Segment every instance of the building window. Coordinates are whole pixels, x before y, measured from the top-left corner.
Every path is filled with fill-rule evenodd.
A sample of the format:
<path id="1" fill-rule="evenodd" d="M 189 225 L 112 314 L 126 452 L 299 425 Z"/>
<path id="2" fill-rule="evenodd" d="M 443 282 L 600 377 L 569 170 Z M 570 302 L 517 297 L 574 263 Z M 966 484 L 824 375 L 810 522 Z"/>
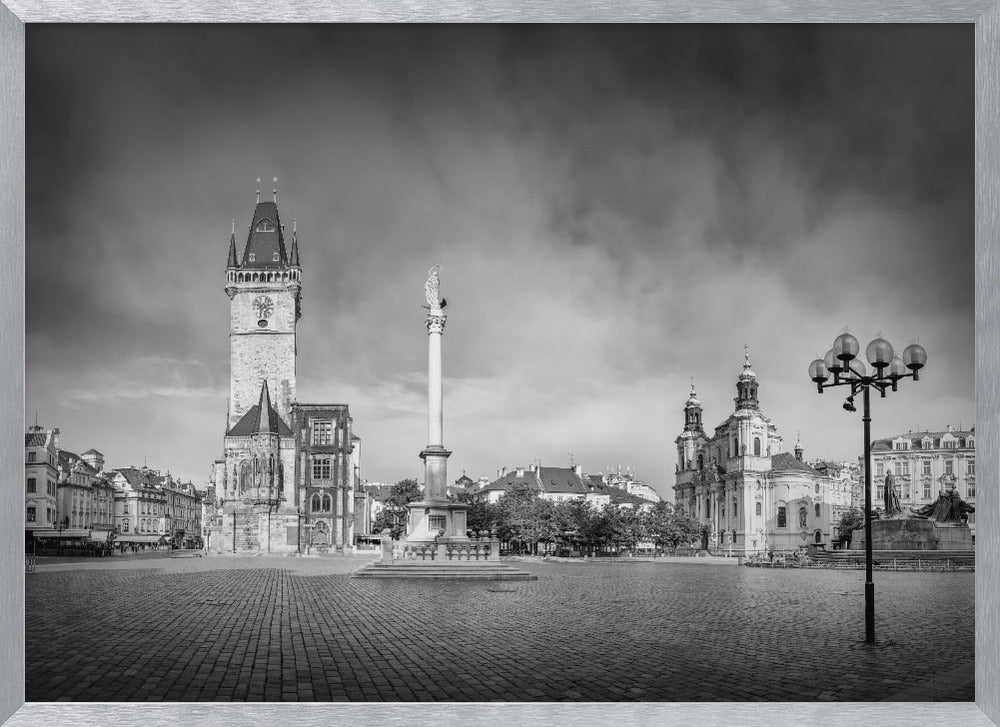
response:
<path id="1" fill-rule="evenodd" d="M 883 477 L 885 473 L 884 470 L 884 463 L 879 461 L 876 465 L 876 477 Z"/>
<path id="2" fill-rule="evenodd" d="M 815 504 L 814 508 L 815 510 L 815 517 L 819 519 L 821 512 L 821 508 L 820 504 Z"/>
<path id="3" fill-rule="evenodd" d="M 902 461 L 902 475 L 907 478 L 910 474 L 909 467 L 909 461 Z"/>
<path id="4" fill-rule="evenodd" d="M 256 228 L 256 232 L 275 232 L 275 225 L 270 220 L 266 219 L 262 219 L 258 224 Z"/>
<path id="5" fill-rule="evenodd" d="M 894 464 L 895 474 L 896 476 L 900 476 L 902 473 L 902 462 L 897 460 Z"/>
<path id="6" fill-rule="evenodd" d="M 36 452 L 32 451 L 28 453 L 28 462 L 36 462 Z"/>
<path id="7" fill-rule="evenodd" d="M 949 459 L 944 461 L 945 469 L 945 474 L 949 475 L 953 474 L 953 460 Z"/>
<path id="8" fill-rule="evenodd" d="M 446 525 L 446 516 L 442 515 L 430 515 L 428 518 L 428 530 L 435 530 L 444 529 Z"/>
<path id="9" fill-rule="evenodd" d="M 26 522 L 36 522 L 36 507 L 26 507 Z"/>
<path id="10" fill-rule="evenodd" d="M 279 262 L 280 260 L 279 254 L 277 251 L 273 253 L 272 260 L 274 262 Z"/>
<path id="11" fill-rule="evenodd" d="M 125 532 L 129 532 L 130 524 L 128 520 L 124 520 L 123 523 L 123 531 Z"/>
<path id="12" fill-rule="evenodd" d="M 762 503 L 760 502 L 756 502 L 755 507 L 755 514 L 759 517 L 762 513 Z"/>
<path id="13" fill-rule="evenodd" d="M 327 457 L 318 457 L 313 459 L 312 472 L 312 480 L 327 480 L 331 479 L 331 458 Z"/>
<path id="14" fill-rule="evenodd" d="M 755 437 L 753 443 L 754 456 L 761 456 L 761 441 L 759 437 Z"/>
<path id="15" fill-rule="evenodd" d="M 248 254 L 249 262 L 254 262 L 256 261 L 256 257 L 255 253 L 252 252 Z"/>
<path id="16" fill-rule="evenodd" d="M 786 517 L 786 507 L 780 505 L 777 510 L 777 527 L 783 528 L 787 526 Z"/>
<path id="17" fill-rule="evenodd" d="M 27 493 L 36 493 L 36 478 L 27 478 Z"/>
<path id="18" fill-rule="evenodd" d="M 967 460 L 967 474 L 975 474 L 975 460 Z"/>
<path id="19" fill-rule="evenodd" d="M 333 424 L 332 420 L 312 420 L 312 444 L 317 445 L 329 445 L 333 443 Z"/>
<path id="20" fill-rule="evenodd" d="M 128 513 L 129 515 L 129 506 L 127 502 L 126 501 L 123 505 L 123 514 L 127 515 Z"/>
<path id="21" fill-rule="evenodd" d="M 976 497 L 976 488 L 975 481 L 967 481 L 967 497 L 972 498 Z"/>
<path id="22" fill-rule="evenodd" d="M 930 482 L 923 482 L 923 497 L 925 500 L 930 499 L 931 495 L 931 487 Z"/>
<path id="23" fill-rule="evenodd" d="M 931 460 L 922 460 L 922 475 L 931 475 Z"/>

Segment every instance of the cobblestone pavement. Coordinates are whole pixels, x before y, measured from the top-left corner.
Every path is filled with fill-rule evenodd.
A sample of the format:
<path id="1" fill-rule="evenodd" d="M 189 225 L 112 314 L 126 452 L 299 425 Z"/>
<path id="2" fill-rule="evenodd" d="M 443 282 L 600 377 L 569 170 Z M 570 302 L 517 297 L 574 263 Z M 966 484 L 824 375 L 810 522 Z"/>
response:
<path id="1" fill-rule="evenodd" d="M 543 701 L 936 700 L 973 700 L 974 573 L 876 573 L 877 645 L 863 643 L 863 571 L 728 568 L 676 563 L 517 563 L 540 577 L 533 582 L 487 582 L 352 580 L 346 575 L 365 560 L 358 558 L 117 557 L 70 564 L 39 562 L 38 573 L 26 576 L 26 700 L 31 701 L 238 700 Z"/>

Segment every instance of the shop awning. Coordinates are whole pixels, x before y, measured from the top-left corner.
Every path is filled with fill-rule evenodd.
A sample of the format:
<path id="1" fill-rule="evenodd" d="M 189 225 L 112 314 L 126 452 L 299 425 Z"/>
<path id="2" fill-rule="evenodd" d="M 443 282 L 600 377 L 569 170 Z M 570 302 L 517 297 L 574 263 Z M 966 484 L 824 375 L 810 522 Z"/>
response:
<path id="1" fill-rule="evenodd" d="M 33 532 L 36 538 L 57 539 L 89 539 L 92 531 L 84 529 L 65 529 L 60 532 L 56 530 L 38 531 Z"/>
<path id="2" fill-rule="evenodd" d="M 161 543 L 167 543 L 167 535 L 120 535 L 115 538 L 115 543 L 134 543 L 138 544 Z"/>

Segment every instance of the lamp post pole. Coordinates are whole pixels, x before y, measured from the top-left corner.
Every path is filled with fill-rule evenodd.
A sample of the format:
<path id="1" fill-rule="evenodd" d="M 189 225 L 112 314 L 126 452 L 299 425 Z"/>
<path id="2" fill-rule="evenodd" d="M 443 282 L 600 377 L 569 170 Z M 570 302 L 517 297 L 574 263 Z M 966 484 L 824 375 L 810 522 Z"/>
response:
<path id="1" fill-rule="evenodd" d="M 851 392 L 843 406 L 845 410 L 855 412 L 854 396 L 861 392 L 863 396 L 864 462 L 865 478 L 864 508 L 866 581 L 865 586 L 865 631 L 867 643 L 875 643 L 872 521 L 871 480 L 870 388 L 876 388 L 883 399 L 888 391 L 897 391 L 898 380 L 909 377 L 919 381 L 918 371 L 926 364 L 926 351 L 918 344 L 911 344 L 905 348 L 901 357 L 895 354 L 889 342 L 879 337 L 870 342 L 866 348 L 866 357 L 874 370 L 872 374 L 868 374 L 863 363 L 858 359 L 859 343 L 851 334 L 845 332 L 835 339 L 833 346 L 824 357 L 814 360 L 809 366 L 809 377 L 816 383 L 820 395 L 827 388 L 844 385 L 850 387 Z M 834 381 L 828 383 L 831 373 Z"/>
<path id="2" fill-rule="evenodd" d="M 864 386 L 863 391 L 863 410 L 865 485 L 865 510 L 864 515 L 866 539 L 865 548 L 866 575 L 865 590 L 865 613 L 866 643 L 875 643 L 874 617 L 873 551 L 871 517 L 872 508 L 871 497 L 871 476 L 870 395 L 869 386 Z"/>

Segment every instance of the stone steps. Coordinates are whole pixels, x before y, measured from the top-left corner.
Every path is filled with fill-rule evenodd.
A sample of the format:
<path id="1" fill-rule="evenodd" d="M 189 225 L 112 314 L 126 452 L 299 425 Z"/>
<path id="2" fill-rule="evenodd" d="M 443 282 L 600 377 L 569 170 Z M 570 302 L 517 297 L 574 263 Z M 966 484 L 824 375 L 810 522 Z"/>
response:
<path id="1" fill-rule="evenodd" d="M 483 561 L 477 562 L 444 562 L 423 561 L 412 563 L 385 564 L 378 562 L 366 564 L 353 572 L 351 578 L 372 578 L 395 579 L 401 578 L 426 579 L 502 580 L 538 580 L 536 576 L 503 563 Z"/>

